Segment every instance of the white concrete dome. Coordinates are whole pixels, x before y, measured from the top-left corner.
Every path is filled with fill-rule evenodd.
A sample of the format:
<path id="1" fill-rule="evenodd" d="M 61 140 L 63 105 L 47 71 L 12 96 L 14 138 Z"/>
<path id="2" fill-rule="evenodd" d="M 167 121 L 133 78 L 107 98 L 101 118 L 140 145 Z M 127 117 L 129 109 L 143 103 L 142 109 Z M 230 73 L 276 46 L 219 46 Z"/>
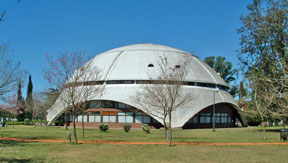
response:
<path id="1" fill-rule="evenodd" d="M 159 59 L 159 57 L 167 57 L 171 63 L 171 65 L 177 65 L 179 61 L 179 56 L 188 54 L 188 53 L 177 49 L 162 45 L 149 44 L 138 44 L 126 46 L 114 49 L 108 51 L 95 56 L 92 60 L 93 64 L 99 68 L 102 72 L 102 79 L 99 79 L 104 81 L 113 80 L 149 80 L 149 73 L 146 67 L 150 64 L 154 64 L 156 71 L 157 69 L 157 62 Z M 201 82 L 208 83 L 219 84 L 224 86 L 228 86 L 222 78 L 212 69 L 205 63 L 196 57 L 192 55 L 190 55 L 192 59 L 188 66 L 189 71 L 186 77 L 185 81 Z M 152 72 L 157 73 L 157 71 Z"/>
<path id="2" fill-rule="evenodd" d="M 110 50 L 97 55 L 91 60 L 92 64 L 100 69 L 102 73 L 101 79 L 97 79 L 98 81 L 102 81 L 106 84 L 104 94 L 100 97 L 94 97 L 90 100 L 108 100 L 123 103 L 132 106 L 145 112 L 139 105 L 135 104 L 131 98 L 131 96 L 135 96 L 138 91 L 141 90 L 141 84 L 137 84 L 137 81 L 145 80 L 149 80 L 149 73 L 157 76 L 158 72 L 157 66 L 160 57 L 164 57 L 168 58 L 169 64 L 172 66 L 177 65 L 182 57 L 188 54 L 191 60 L 187 65 L 187 74 L 184 80 L 187 82 L 195 83 L 195 85 L 183 85 L 184 89 L 183 93 L 192 91 L 195 96 L 187 105 L 173 112 L 172 117 L 172 127 L 183 127 L 192 117 L 206 108 L 211 107 L 214 103 L 214 98 L 213 93 L 215 93 L 215 104 L 226 104 L 235 109 L 238 114 L 237 118 L 241 121 L 242 125 L 246 125 L 242 117 L 239 113 L 239 108 L 231 95 L 225 90 L 228 86 L 222 78 L 211 68 L 205 63 L 195 56 L 181 50 L 162 45 L 149 44 L 138 44 L 126 46 Z M 66 110 L 58 99 L 48 112 L 47 119 L 50 124 Z M 134 81 L 133 84 L 117 84 L 112 81 Z M 161 123 L 161 120 L 151 115 L 150 116 Z M 151 63 L 154 67 L 148 67 Z M 212 83 L 215 87 L 211 86 Z"/>

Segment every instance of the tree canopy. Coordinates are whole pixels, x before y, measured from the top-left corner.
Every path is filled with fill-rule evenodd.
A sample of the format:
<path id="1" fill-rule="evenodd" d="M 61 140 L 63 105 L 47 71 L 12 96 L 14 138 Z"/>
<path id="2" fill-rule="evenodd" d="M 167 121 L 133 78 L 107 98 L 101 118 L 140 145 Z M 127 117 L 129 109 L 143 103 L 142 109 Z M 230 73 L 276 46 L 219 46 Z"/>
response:
<path id="1" fill-rule="evenodd" d="M 242 24 L 237 33 L 241 35 L 240 42 L 240 47 L 238 57 L 241 63 L 241 69 L 250 86 L 250 94 L 251 100 L 261 117 L 264 128 L 264 121 L 266 121 L 268 116 L 272 114 L 281 115 L 282 118 L 287 118 L 288 112 L 287 94 L 288 90 L 288 49 L 288 0 L 253 0 L 253 2 L 247 6 L 248 12 L 240 17 Z"/>
<path id="2" fill-rule="evenodd" d="M 236 80 L 238 74 L 238 70 L 234 68 L 233 67 L 231 62 L 227 61 L 224 60 L 227 58 L 220 56 L 219 55 L 216 59 L 215 56 L 205 57 L 204 62 L 206 63 L 218 73 L 219 73 L 222 78 L 223 78 L 226 83 L 230 85 L 230 91 L 229 91 L 232 96 L 236 95 L 238 91 L 236 90 L 238 90 L 237 86 L 233 85 L 232 86 L 232 82 Z"/>

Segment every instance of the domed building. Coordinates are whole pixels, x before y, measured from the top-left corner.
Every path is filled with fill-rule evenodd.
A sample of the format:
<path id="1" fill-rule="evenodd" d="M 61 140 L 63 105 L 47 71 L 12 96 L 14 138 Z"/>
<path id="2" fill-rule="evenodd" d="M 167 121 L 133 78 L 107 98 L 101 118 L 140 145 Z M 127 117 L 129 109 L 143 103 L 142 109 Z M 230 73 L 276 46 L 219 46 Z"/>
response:
<path id="1" fill-rule="evenodd" d="M 247 125 L 241 114 L 237 104 L 228 92 L 229 87 L 221 77 L 211 68 L 205 63 L 195 56 L 184 51 L 166 46 L 151 44 L 136 44 L 110 50 L 95 56 L 91 61 L 96 66 L 101 70 L 101 78 L 86 82 L 92 82 L 105 85 L 105 90 L 101 96 L 96 96 L 90 99 L 83 118 L 85 127 L 98 127 L 99 124 L 104 123 L 108 124 L 110 128 L 122 128 L 124 123 L 132 123 L 132 127 L 136 128 L 140 128 L 144 122 L 155 128 L 163 127 L 162 120 L 157 117 L 152 115 L 139 105 L 133 101 L 132 97 L 136 95 L 141 89 L 141 85 L 146 84 L 150 81 L 149 74 L 153 73 L 158 74 L 158 62 L 160 57 L 168 58 L 170 66 L 177 67 L 180 59 L 188 55 L 191 61 L 187 65 L 187 73 L 184 79 L 183 92 L 193 92 L 193 99 L 186 104 L 172 113 L 172 127 L 187 128 L 212 128 L 213 105 L 215 104 L 215 119 L 217 128 L 230 127 L 234 127 L 237 123 L 243 126 Z M 52 124 L 56 119 L 64 113 L 65 109 L 58 99 L 48 112 L 47 118 L 48 124 Z M 82 121 L 82 115 L 79 114 L 76 125 L 80 126 Z"/>

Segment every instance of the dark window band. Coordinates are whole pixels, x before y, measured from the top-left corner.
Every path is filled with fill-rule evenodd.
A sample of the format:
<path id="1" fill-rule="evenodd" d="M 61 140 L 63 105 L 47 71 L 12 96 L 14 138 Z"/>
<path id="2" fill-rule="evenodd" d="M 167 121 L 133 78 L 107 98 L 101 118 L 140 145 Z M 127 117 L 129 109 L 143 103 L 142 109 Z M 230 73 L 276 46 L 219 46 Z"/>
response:
<path id="1" fill-rule="evenodd" d="M 218 88 L 221 90 L 228 91 L 229 89 L 229 87 L 222 85 L 218 85 L 211 83 L 196 82 L 178 81 L 169 81 L 151 80 L 108 80 L 110 81 L 105 81 L 107 85 L 108 84 L 146 84 L 179 84 L 189 86 L 194 86 L 210 88 Z M 100 85 L 104 84 L 104 81 L 88 81 L 84 82 L 70 83 L 64 85 L 65 88 L 71 87 L 75 87 L 83 85 Z"/>

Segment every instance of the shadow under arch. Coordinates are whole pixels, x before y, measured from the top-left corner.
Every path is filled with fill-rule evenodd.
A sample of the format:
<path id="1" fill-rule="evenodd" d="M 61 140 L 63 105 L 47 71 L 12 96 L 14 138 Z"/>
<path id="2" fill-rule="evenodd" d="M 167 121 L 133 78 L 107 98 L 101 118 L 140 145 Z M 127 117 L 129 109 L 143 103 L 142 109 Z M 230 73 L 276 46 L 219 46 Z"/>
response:
<path id="1" fill-rule="evenodd" d="M 216 103 L 215 106 L 215 122 L 216 120 L 215 127 L 218 128 L 223 128 L 236 127 L 240 125 L 246 128 L 247 124 L 247 123 L 242 113 L 238 107 L 230 103 L 226 103 L 221 102 L 223 103 Z M 182 127 L 183 129 L 212 128 L 213 128 L 213 104 L 212 104 L 199 111 L 199 112 L 193 115 Z"/>

